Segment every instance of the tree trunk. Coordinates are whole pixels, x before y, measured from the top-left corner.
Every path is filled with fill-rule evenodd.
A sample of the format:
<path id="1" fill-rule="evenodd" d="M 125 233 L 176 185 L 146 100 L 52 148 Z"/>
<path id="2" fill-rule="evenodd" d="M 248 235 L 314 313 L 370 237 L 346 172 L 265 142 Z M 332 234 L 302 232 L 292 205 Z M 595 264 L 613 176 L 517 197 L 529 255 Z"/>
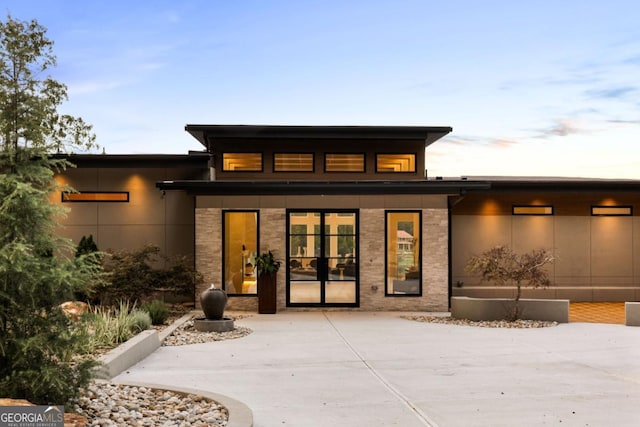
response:
<path id="1" fill-rule="evenodd" d="M 515 321 L 519 319 L 520 317 L 520 310 L 519 303 L 521 295 L 521 286 L 519 282 L 515 284 L 517 289 L 516 296 L 514 302 L 514 309 L 512 315 L 511 321 Z"/>

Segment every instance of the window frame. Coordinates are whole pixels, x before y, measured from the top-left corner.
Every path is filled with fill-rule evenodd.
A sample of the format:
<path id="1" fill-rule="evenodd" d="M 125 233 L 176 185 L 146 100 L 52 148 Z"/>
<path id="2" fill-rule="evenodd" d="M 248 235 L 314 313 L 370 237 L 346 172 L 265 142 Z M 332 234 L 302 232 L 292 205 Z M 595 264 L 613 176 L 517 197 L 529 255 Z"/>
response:
<path id="1" fill-rule="evenodd" d="M 512 205 L 512 216 L 552 216 L 555 214 L 554 205 Z M 518 209 L 533 209 L 534 211 L 538 209 L 550 209 L 550 212 L 517 212 Z"/>
<path id="2" fill-rule="evenodd" d="M 221 171 L 227 173 L 247 173 L 264 172 L 264 152 L 228 152 L 226 151 L 221 153 L 220 157 L 221 159 Z M 225 155 L 244 155 L 251 154 L 256 155 L 260 155 L 260 169 L 246 169 L 242 170 L 226 169 L 225 166 Z"/>
<path id="3" fill-rule="evenodd" d="M 130 193 L 127 191 L 81 191 L 75 192 L 65 191 L 61 191 L 61 203 L 130 203 Z M 102 200 L 96 199 L 87 199 L 83 200 L 81 199 L 73 200 L 73 198 L 78 197 L 83 195 L 93 195 L 97 196 L 102 195 L 125 195 L 124 200 L 112 200 L 106 199 Z"/>
<path id="4" fill-rule="evenodd" d="M 323 163 L 324 173 L 366 173 L 367 166 L 366 163 L 366 153 L 362 152 L 325 152 L 324 154 Z M 362 170 L 327 170 L 327 155 L 348 156 L 362 156 Z"/>
<path id="5" fill-rule="evenodd" d="M 275 173 L 315 173 L 315 152 L 274 152 L 272 160 L 272 171 Z M 311 155 L 311 170 L 278 170 L 276 167 L 276 157 L 279 155 L 288 155 L 286 154 L 293 155 Z"/>
<path id="6" fill-rule="evenodd" d="M 633 216 L 633 205 L 592 205 L 590 208 L 590 212 L 591 216 L 598 217 L 626 217 Z M 605 213 L 594 213 L 594 209 L 613 209 L 611 210 L 620 209 L 627 209 L 629 212 L 613 213 L 615 212 Z"/>
<path id="7" fill-rule="evenodd" d="M 423 239 L 422 210 L 385 210 L 385 237 L 384 250 L 385 254 L 384 287 L 385 297 L 422 297 L 423 291 Z M 418 233 L 419 237 L 418 258 L 419 271 L 418 280 L 418 293 L 399 293 L 389 292 L 388 280 L 389 280 L 389 242 L 389 234 L 390 218 L 392 214 L 418 214 L 418 224 L 419 228 Z"/>
<path id="8" fill-rule="evenodd" d="M 414 152 L 400 153 L 398 152 L 388 153 L 375 153 L 374 164 L 376 174 L 416 174 L 418 169 L 418 154 Z M 378 164 L 378 160 L 380 156 L 388 156 L 413 155 L 413 162 L 414 170 L 410 171 L 387 171 L 379 170 Z"/>
<path id="9" fill-rule="evenodd" d="M 254 213 L 256 216 L 256 254 L 258 254 L 260 249 L 260 211 L 257 209 L 227 209 L 222 210 L 221 223 L 222 238 L 221 239 L 221 258 L 222 288 L 229 296 L 240 297 L 257 297 L 257 275 L 256 278 L 256 293 L 238 293 L 236 292 L 232 293 L 228 292 L 226 280 L 226 246 L 227 242 L 226 229 L 226 215 L 234 213 Z"/>

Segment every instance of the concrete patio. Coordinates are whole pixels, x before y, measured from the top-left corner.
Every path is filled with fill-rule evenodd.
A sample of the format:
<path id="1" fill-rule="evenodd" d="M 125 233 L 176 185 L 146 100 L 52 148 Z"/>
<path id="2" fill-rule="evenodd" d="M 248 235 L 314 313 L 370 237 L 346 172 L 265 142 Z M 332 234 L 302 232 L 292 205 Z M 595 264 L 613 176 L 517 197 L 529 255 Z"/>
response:
<path id="1" fill-rule="evenodd" d="M 423 323 L 407 320 L 398 313 L 328 312 L 285 312 L 274 315 L 256 315 L 236 322 L 254 330 L 253 334 L 240 339 L 204 344 L 161 348 L 117 377 L 113 381 L 151 383 L 220 393 L 246 403 L 253 412 L 254 426 L 403 426 L 533 426 L 552 425 L 575 426 L 637 426 L 640 421 L 640 328 L 608 324 L 571 323 L 543 329 L 498 329 Z"/>

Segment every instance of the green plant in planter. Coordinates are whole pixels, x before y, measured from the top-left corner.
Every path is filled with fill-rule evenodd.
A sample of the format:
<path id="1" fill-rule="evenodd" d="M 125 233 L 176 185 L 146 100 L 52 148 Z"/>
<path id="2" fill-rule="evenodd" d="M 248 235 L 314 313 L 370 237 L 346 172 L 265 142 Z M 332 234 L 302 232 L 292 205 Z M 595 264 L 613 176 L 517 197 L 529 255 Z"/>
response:
<path id="1" fill-rule="evenodd" d="M 277 272 L 280 267 L 280 261 L 276 260 L 272 252 L 268 251 L 256 256 L 254 262 L 255 267 L 258 277 L 262 275 L 266 275 Z"/>

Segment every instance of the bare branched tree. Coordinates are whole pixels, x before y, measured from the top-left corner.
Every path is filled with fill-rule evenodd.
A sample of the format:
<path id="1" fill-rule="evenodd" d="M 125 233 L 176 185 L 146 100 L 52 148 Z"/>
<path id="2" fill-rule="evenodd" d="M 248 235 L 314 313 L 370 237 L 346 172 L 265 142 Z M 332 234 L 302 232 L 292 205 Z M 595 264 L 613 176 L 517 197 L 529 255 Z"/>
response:
<path id="1" fill-rule="evenodd" d="M 517 254 L 508 246 L 497 246 L 470 258 L 466 266 L 467 271 L 480 275 L 482 280 L 494 282 L 498 285 L 507 285 L 512 284 L 516 286 L 515 305 L 511 320 L 518 320 L 521 314 L 519 303 L 522 285 L 535 288 L 548 286 L 550 282 L 547 272 L 543 267 L 547 264 L 551 263 L 555 260 L 552 255 L 544 249 L 534 250 L 528 253 Z"/>

